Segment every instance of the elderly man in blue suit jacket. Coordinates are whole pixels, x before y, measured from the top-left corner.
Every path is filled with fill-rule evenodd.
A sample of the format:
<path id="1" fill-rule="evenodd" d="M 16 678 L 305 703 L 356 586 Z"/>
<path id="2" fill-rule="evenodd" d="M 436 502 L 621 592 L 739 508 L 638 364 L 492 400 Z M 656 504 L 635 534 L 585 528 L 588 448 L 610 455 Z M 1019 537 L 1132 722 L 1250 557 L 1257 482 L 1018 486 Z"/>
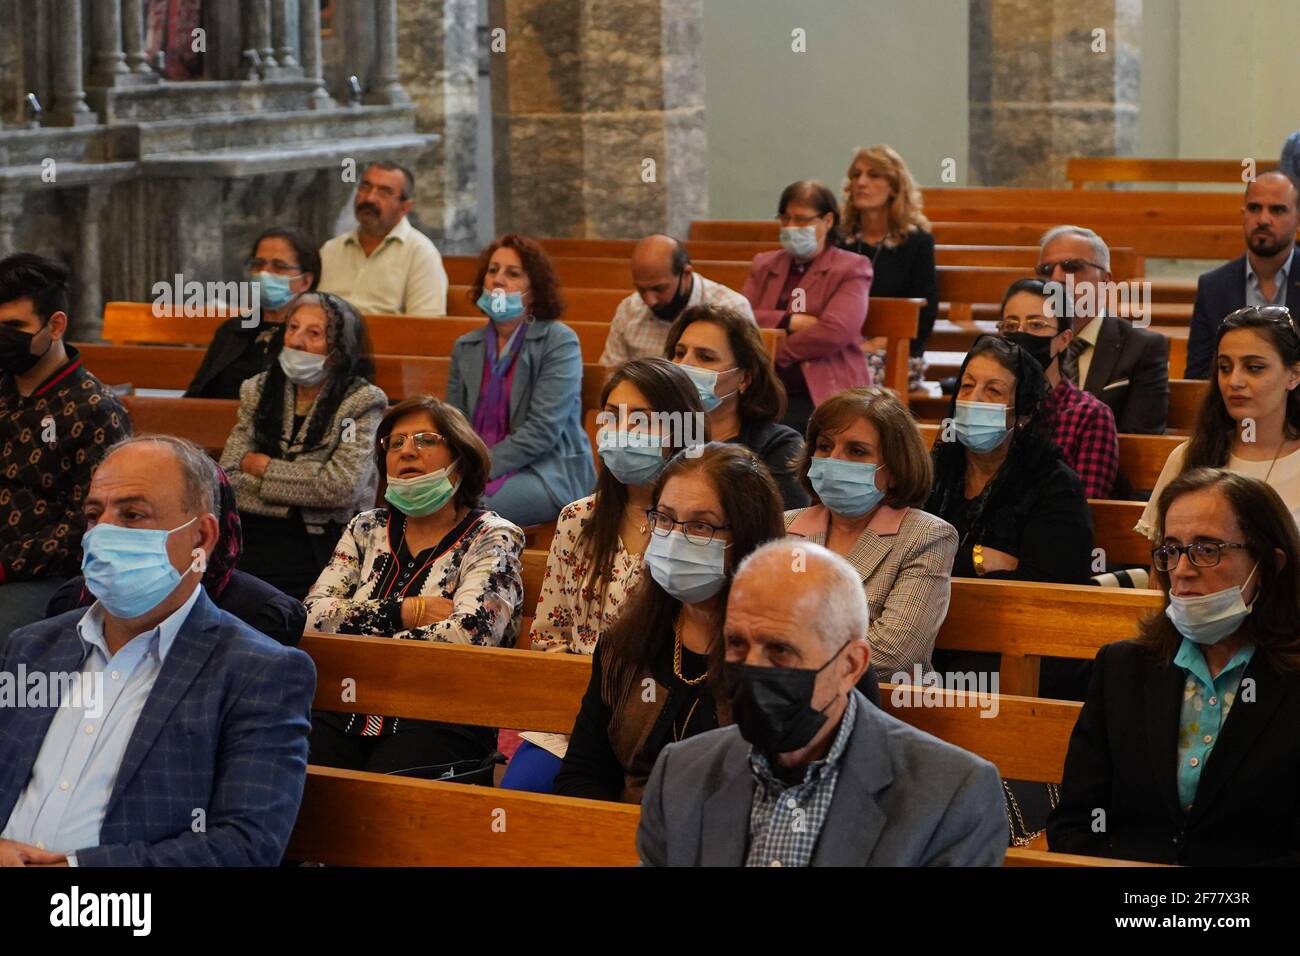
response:
<path id="1" fill-rule="evenodd" d="M 1207 379 L 1212 372 L 1218 327 L 1226 316 L 1247 306 L 1284 305 L 1300 322 L 1300 259 L 1295 250 L 1296 229 L 1300 226 L 1300 188 L 1284 173 L 1272 171 L 1260 175 L 1247 185 L 1242 210 L 1244 236 L 1248 250 L 1244 255 L 1200 276 L 1189 334 L 1185 378 Z"/>
<path id="2" fill-rule="evenodd" d="M 685 866 L 1000 865 L 1008 842 L 1003 793 L 996 767 L 984 760 L 920 731 L 879 710 L 853 688 L 869 664 L 868 609 L 859 578 L 850 565 L 832 552 L 806 541 L 783 539 L 761 546 L 738 568 L 731 587 L 723 632 L 726 651 L 725 683 L 736 723 L 666 747 L 659 755 L 643 797 L 637 843 L 643 864 Z"/>
<path id="3" fill-rule="evenodd" d="M 0 865 L 278 865 L 303 797 L 315 671 L 304 652 L 278 644 L 212 604 L 199 581 L 217 537 L 215 472 L 201 450 L 182 439 L 141 435 L 114 446 L 94 474 L 84 507 L 89 530 L 83 542 L 86 585 L 98 600 L 89 610 L 75 610 L 13 632 L 0 661 L 0 678 L 12 681 L 22 699 L 0 708 Z M 63 691 L 59 701 L 31 693 L 33 676 Z"/>

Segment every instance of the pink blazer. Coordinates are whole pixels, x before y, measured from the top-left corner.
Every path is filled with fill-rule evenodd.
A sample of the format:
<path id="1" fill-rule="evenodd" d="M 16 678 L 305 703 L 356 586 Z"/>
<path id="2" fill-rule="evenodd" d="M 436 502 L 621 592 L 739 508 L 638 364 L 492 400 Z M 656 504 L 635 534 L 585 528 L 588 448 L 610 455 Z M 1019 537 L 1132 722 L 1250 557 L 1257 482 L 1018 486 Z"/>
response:
<path id="1" fill-rule="evenodd" d="M 776 361 L 780 367 L 799 362 L 814 404 L 845 389 L 871 384 L 869 368 L 862 347 L 861 330 L 866 317 L 873 271 L 870 258 L 828 246 L 811 264 L 804 277 L 805 312 L 820 319 L 815 326 L 787 336 Z M 793 262 L 789 253 L 779 250 L 756 255 L 742 293 L 752 306 L 758 325 L 775 329 L 786 313 L 775 307 Z"/>

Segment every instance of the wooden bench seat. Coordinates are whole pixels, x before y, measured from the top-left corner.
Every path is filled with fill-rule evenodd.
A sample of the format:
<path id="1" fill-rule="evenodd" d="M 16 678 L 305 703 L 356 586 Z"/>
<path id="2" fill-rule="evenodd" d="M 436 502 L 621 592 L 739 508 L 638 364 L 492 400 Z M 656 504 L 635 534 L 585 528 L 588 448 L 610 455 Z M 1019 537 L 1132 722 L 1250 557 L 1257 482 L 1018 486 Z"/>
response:
<path id="1" fill-rule="evenodd" d="M 1069 157 L 1066 164 L 1066 176 L 1075 190 L 1082 190 L 1087 184 L 1110 183 L 1232 183 L 1244 187 L 1242 162 L 1237 159 L 1179 159 L 1108 156 Z M 1278 160 L 1256 159 L 1255 164 L 1256 175 L 1278 169 Z"/>

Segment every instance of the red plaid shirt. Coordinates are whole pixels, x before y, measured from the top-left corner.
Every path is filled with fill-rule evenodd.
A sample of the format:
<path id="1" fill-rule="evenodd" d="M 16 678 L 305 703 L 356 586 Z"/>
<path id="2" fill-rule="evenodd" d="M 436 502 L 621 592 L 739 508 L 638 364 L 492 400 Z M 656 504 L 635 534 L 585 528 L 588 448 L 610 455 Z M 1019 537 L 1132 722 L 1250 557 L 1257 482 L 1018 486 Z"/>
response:
<path id="1" fill-rule="evenodd" d="M 1109 498 L 1118 473 L 1119 459 L 1116 427 L 1112 411 L 1104 402 L 1063 378 L 1059 384 L 1047 394 L 1045 406 L 1047 421 L 1065 461 L 1080 477 L 1087 498 Z"/>

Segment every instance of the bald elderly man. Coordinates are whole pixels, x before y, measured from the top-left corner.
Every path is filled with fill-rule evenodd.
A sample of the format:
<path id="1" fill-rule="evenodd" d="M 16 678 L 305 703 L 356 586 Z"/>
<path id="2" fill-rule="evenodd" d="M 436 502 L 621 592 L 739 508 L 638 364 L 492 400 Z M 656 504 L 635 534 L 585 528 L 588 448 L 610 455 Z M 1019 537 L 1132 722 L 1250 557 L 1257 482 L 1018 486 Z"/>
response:
<path id="1" fill-rule="evenodd" d="M 315 669 L 305 652 L 280 645 L 214 605 L 199 582 L 219 535 L 216 473 L 203 451 L 184 439 L 143 435 L 112 446 L 92 476 L 84 507 L 88 529 L 82 541 L 85 582 L 97 603 L 16 630 L 0 656 L 0 676 L 40 674 L 68 689 L 59 701 L 30 699 L 22 706 L 0 707 L 0 866 L 278 865 L 299 810 L 305 783 Z"/>
<path id="2" fill-rule="evenodd" d="M 758 548 L 736 571 L 726 608 L 724 681 L 735 723 L 665 747 L 657 760 L 643 796 L 637 846 L 643 864 L 679 866 L 1000 866 L 1008 843 L 1002 786 L 996 768 L 989 762 L 909 726 L 869 703 L 854 687 L 869 664 L 868 609 L 859 578 L 844 559 L 810 542 L 782 538 Z"/>
<path id="3" fill-rule="evenodd" d="M 672 323 L 686 308 L 704 304 L 729 308 L 753 319 L 752 307 L 742 295 L 695 272 L 685 245 L 672 237 L 657 233 L 640 240 L 634 248 L 631 263 L 631 271 L 635 292 L 620 303 L 612 320 L 600 364 L 613 369 L 632 359 L 650 357 L 664 357 L 668 332 Z"/>

